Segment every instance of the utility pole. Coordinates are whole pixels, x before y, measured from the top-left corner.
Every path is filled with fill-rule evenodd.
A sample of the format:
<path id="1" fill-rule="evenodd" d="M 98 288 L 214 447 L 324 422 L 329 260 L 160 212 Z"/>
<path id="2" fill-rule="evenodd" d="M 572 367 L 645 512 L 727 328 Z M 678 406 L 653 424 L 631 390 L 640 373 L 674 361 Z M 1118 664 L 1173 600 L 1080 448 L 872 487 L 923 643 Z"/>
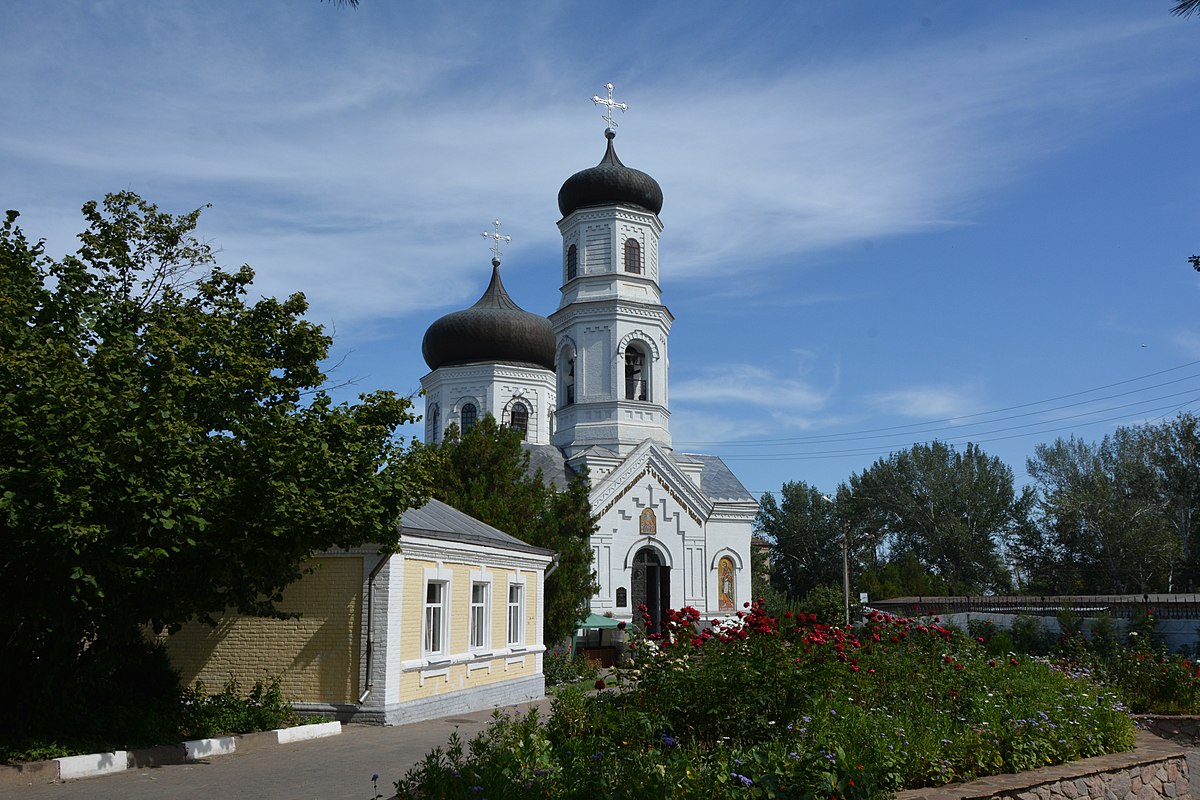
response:
<path id="1" fill-rule="evenodd" d="M 848 557 L 849 543 L 848 537 L 849 531 L 849 527 L 845 520 L 841 520 L 842 533 L 843 581 L 844 619 L 847 628 L 850 624 L 850 593 L 849 570 L 849 561 Z"/>
<path id="2" fill-rule="evenodd" d="M 849 552 L 849 526 L 845 519 L 838 514 L 842 535 L 841 540 L 843 568 L 843 598 L 844 624 L 848 627 L 850 623 L 850 591 L 848 550 Z M 836 512 L 836 501 L 827 495 L 822 495 L 823 499 L 834 507 Z"/>

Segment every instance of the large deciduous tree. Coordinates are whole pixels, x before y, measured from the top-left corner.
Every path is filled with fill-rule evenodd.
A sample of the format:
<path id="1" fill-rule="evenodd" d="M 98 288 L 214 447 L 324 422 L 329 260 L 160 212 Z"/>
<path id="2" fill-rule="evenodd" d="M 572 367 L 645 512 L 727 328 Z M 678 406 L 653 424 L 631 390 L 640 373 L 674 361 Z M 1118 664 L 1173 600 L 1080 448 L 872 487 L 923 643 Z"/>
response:
<path id="1" fill-rule="evenodd" d="M 802 597 L 819 585 L 841 586 L 842 572 L 841 533 L 834 503 L 828 500 L 814 487 L 800 481 L 786 483 L 781 487 L 779 502 L 771 492 L 763 494 L 754 526 L 755 532 L 772 542 L 770 572 L 773 587 L 793 598 Z"/>
<path id="2" fill-rule="evenodd" d="M 997 458 L 986 455 L 977 445 L 969 443 L 962 452 L 948 444 L 936 441 L 915 446 L 880 460 L 860 474 L 853 475 L 839 493 L 839 506 L 859 534 L 879 544 L 881 564 L 907 568 L 915 560 L 934 585 L 950 593 L 984 593 L 1011 589 L 1011 579 L 1001 554 L 1005 543 L 1028 527 L 1033 500 L 1032 490 L 1015 490 L 1012 470 Z"/>
<path id="3" fill-rule="evenodd" d="M 231 608 L 250 614 L 271 614 L 283 588 L 301 575 L 303 561 L 323 549 L 396 542 L 395 523 L 404 508 L 421 503 L 429 485 L 413 452 L 393 437 L 395 427 L 412 419 L 409 400 L 384 391 L 364 396 L 355 404 L 335 404 L 320 388 L 331 338 L 305 318 L 305 297 L 250 300 L 252 269 L 227 271 L 217 266 L 210 248 L 193 236 L 200 211 L 176 217 L 125 191 L 84 206 L 86 226 L 78 253 L 57 260 L 26 239 L 10 211 L 0 233 L 0 645 L 0 663 L 57 692 L 69 683 L 77 660 L 131 644 L 147 625 L 158 631 Z"/>
<path id="4" fill-rule="evenodd" d="M 1200 506 L 1200 443 L 1195 416 L 1187 414 L 1162 424 L 1121 427 L 1095 445 L 1073 438 L 1039 446 L 1026 467 L 1041 489 L 1042 540 L 1039 557 L 1028 560 L 1041 566 L 1044 592 L 1117 593 L 1163 591 L 1193 586 L 1200 575 L 1200 562 L 1192 522 L 1195 509 Z"/>
<path id="5" fill-rule="evenodd" d="M 590 599 L 597 590 L 589 536 L 597 529 L 590 505 L 587 475 L 574 475 L 562 490 L 548 483 L 540 470 L 531 471 L 529 454 L 521 447 L 521 432 L 498 424 L 490 413 L 464 433 L 452 424 L 441 443 L 430 447 L 439 455 L 434 495 L 448 504 L 526 542 L 558 552 L 557 565 L 545 582 L 544 640 L 550 645 L 569 637 L 587 614 Z"/>

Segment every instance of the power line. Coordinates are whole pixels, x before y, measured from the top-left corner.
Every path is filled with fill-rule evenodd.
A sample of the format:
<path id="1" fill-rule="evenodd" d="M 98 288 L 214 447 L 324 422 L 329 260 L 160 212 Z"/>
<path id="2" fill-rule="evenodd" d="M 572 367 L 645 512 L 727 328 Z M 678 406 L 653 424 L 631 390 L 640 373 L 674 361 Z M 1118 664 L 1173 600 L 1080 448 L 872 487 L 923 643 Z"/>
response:
<path id="1" fill-rule="evenodd" d="M 731 441 L 684 441 L 677 444 L 692 446 L 737 446 L 742 447 L 786 445 L 804 442 L 827 443 L 883 438 L 883 433 L 907 431 L 914 433 L 925 433 L 961 429 L 960 425 L 945 425 L 955 422 L 994 415 L 1025 408 L 1030 408 L 1081 396 L 1145 380 L 1198 365 L 1198 360 L 1144 375 L 1053 397 L 992 410 L 921 422 L 828 434 L 816 434 L 805 436 L 763 439 L 750 439 Z M 1195 374 L 1127 391 L 1025 413 L 983 421 L 975 424 L 986 424 L 1053 412 L 1085 404 L 1129 395 L 1197 378 L 1200 374 Z M 1153 402 L 1157 397 L 1144 402 Z"/>

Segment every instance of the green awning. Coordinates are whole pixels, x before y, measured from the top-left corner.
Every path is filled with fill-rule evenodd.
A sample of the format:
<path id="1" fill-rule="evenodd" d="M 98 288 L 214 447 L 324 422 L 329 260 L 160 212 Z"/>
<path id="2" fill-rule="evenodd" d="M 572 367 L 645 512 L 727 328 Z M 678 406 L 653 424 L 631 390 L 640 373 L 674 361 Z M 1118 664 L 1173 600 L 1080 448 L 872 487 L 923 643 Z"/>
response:
<path id="1" fill-rule="evenodd" d="M 590 613 L 586 619 L 578 623 L 577 629 L 617 629 L 619 621 L 616 619 L 593 613 Z"/>

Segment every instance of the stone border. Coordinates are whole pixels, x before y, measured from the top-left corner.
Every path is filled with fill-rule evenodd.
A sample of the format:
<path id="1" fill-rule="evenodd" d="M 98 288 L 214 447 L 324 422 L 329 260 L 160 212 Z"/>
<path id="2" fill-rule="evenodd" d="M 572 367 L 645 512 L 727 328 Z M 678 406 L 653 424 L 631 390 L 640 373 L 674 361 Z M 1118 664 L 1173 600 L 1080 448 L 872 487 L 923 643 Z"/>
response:
<path id="1" fill-rule="evenodd" d="M 1019 773 L 992 776 L 965 783 L 901 791 L 896 796 L 896 800 L 994 800 L 998 798 L 1012 798 L 1016 800 L 1059 800 L 1063 798 L 1107 798 L 1111 800 L 1145 800 L 1164 797 L 1179 800 L 1200 796 L 1200 752 L 1189 750 L 1139 729 L 1136 733 L 1135 749 Z"/>
<path id="2" fill-rule="evenodd" d="M 21 786 L 87 778 L 139 768 L 181 764 L 199 761 L 215 756 L 261 751 L 279 745 L 336 735 L 342 733 L 342 722 L 328 722 L 233 736 L 203 739 L 144 749 L 80 755 L 14 765 L 0 765 L 0 788 Z"/>

